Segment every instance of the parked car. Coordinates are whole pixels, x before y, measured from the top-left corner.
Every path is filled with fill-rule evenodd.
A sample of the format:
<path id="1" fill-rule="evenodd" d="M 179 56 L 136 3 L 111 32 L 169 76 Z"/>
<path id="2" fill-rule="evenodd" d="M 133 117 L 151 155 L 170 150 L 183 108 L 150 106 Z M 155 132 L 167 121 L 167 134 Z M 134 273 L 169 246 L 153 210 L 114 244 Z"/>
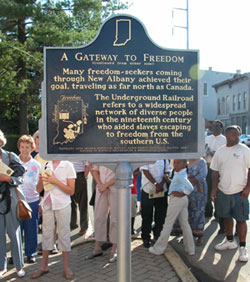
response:
<path id="1" fill-rule="evenodd" d="M 205 130 L 205 137 L 213 134 L 212 131 L 208 130 Z"/>
<path id="2" fill-rule="evenodd" d="M 250 146 L 250 135 L 246 134 L 242 134 L 240 137 L 240 142 L 247 145 L 248 146 Z"/>

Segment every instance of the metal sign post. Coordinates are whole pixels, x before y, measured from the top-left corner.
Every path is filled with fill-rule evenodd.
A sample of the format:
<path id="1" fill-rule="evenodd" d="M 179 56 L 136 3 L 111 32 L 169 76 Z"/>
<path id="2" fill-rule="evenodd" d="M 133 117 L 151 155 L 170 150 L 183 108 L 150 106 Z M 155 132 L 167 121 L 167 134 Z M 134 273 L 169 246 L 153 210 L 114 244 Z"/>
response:
<path id="1" fill-rule="evenodd" d="M 116 172 L 117 203 L 118 225 L 118 232 L 117 241 L 118 255 L 117 274 L 118 278 L 117 281 L 122 282 L 130 282 L 131 280 L 131 226 L 131 187 L 133 174 L 131 166 L 128 162 L 122 162 L 117 165 Z"/>

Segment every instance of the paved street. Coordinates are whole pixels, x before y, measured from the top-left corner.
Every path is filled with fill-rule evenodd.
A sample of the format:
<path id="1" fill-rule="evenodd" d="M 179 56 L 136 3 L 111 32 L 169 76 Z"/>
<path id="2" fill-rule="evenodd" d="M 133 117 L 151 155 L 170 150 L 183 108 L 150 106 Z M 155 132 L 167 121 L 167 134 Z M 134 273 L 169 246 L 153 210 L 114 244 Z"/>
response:
<path id="1" fill-rule="evenodd" d="M 71 249 L 70 262 L 72 270 L 75 274 L 73 279 L 70 281 L 99 282 L 105 281 L 116 282 L 117 280 L 116 263 L 108 263 L 109 255 L 110 250 L 105 251 L 104 255 L 91 260 L 85 260 L 84 257 L 92 251 L 94 242 L 91 239 L 84 243 L 83 236 L 79 237 L 76 235 L 72 235 L 72 238 L 78 241 L 77 245 Z M 158 256 L 156 257 L 148 252 L 142 245 L 142 241 L 137 239 L 131 243 L 132 259 L 132 282 L 159 282 L 163 281 L 176 282 L 181 281 L 171 265 L 165 257 L 166 256 Z M 51 255 L 49 261 L 49 273 L 35 280 L 31 279 L 31 275 L 37 268 L 42 257 L 38 257 L 37 263 L 31 265 L 25 264 L 26 277 L 22 278 L 17 278 L 15 269 L 10 269 L 3 280 L 4 281 L 58 281 L 66 281 L 63 276 L 63 263 L 61 255 Z"/>

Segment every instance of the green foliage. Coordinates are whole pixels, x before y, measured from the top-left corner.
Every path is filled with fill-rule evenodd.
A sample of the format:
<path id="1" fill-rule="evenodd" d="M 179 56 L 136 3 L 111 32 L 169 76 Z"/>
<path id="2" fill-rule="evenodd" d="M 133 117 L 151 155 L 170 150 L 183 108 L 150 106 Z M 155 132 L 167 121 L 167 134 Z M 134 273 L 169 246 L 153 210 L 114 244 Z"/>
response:
<path id="1" fill-rule="evenodd" d="M 102 22 L 115 11 L 123 9 L 127 7 L 129 3 L 123 3 L 119 0 L 65 0 L 61 1 L 51 0 L 1 0 L 0 5 L 0 106 L 2 110 L 0 113 L 0 119 L 19 121 L 19 133 L 29 133 L 28 124 L 33 128 L 41 114 L 40 88 L 43 77 L 43 47 L 48 46 L 77 46 L 85 44 L 89 42 L 95 37 Z"/>

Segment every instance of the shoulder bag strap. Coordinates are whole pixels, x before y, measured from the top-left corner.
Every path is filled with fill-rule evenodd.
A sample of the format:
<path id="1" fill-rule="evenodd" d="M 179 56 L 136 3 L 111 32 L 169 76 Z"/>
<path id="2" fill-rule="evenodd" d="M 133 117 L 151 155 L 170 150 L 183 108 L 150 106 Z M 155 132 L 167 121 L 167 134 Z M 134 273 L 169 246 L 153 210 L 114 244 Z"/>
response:
<path id="1" fill-rule="evenodd" d="M 20 196 L 19 192 L 16 186 L 15 185 L 15 190 L 19 201 L 21 199 Z M 9 159 L 9 162 L 11 162 L 11 155 L 9 151 L 8 155 Z"/>
<path id="2" fill-rule="evenodd" d="M 19 201 L 21 199 L 20 196 L 19 192 L 16 186 L 15 185 L 15 190 Z"/>
<path id="3" fill-rule="evenodd" d="M 8 153 L 9 163 L 11 163 L 11 156 L 10 152 Z"/>

